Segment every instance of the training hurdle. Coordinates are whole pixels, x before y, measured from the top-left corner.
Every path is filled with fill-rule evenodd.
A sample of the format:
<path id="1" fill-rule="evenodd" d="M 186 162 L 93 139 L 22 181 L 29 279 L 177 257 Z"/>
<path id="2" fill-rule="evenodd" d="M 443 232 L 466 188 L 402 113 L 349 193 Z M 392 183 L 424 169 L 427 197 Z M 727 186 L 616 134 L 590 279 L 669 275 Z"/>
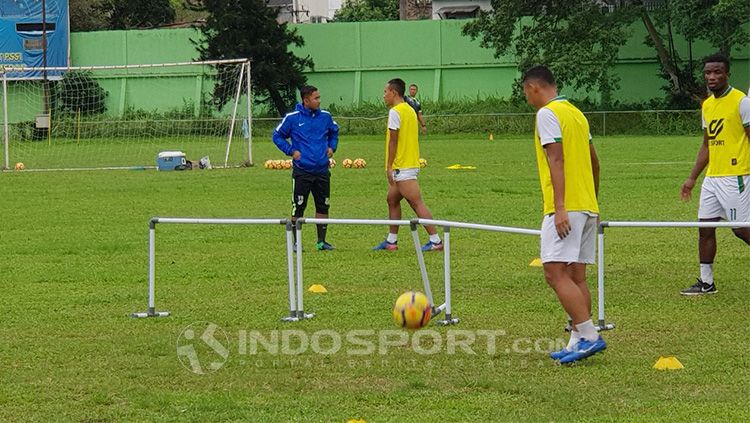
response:
<path id="1" fill-rule="evenodd" d="M 433 305 L 433 317 L 445 311 L 445 318 L 436 322 L 440 325 L 450 325 L 459 323 L 459 319 L 453 316 L 451 288 L 452 279 L 451 266 L 451 229 L 469 229 L 527 235 L 540 236 L 541 230 L 531 229 L 440 220 L 424 219 L 418 218 L 407 221 L 399 220 L 395 221 L 383 220 L 353 219 L 337 219 L 299 218 L 297 222 L 297 240 L 302 239 L 302 227 L 306 224 L 340 224 L 363 225 L 391 225 L 404 226 L 409 224 L 420 268 L 425 294 Z M 445 302 L 437 307 L 434 300 L 421 248 L 418 231 L 419 226 L 440 226 L 443 230 L 444 280 Z M 302 255 L 298 244 L 297 265 L 297 275 L 298 299 L 303 296 Z M 603 285 L 599 293 L 603 308 Z M 615 326 L 611 325 L 603 329 L 610 329 Z"/>
<path id="2" fill-rule="evenodd" d="M 432 315 L 435 316 L 441 313 L 446 307 L 445 303 L 439 306 L 435 306 L 434 300 L 421 247 L 416 220 L 389 220 L 367 219 L 342 219 L 300 218 L 296 220 L 296 238 L 298 241 L 296 247 L 297 290 L 298 308 L 297 314 L 298 320 L 314 317 L 313 313 L 305 313 L 302 300 L 304 293 L 303 284 L 302 245 L 302 229 L 305 224 L 316 224 L 361 225 L 410 226 L 413 241 L 422 278 L 425 294 L 432 305 Z"/>
<path id="3" fill-rule="evenodd" d="M 600 223 L 598 230 L 598 256 L 597 260 L 599 301 L 598 308 L 598 324 L 600 328 L 610 329 L 614 328 L 614 324 L 605 322 L 604 305 L 605 259 L 605 229 L 608 228 L 744 228 L 750 228 L 750 222 L 680 222 L 658 221 L 604 221 Z"/>
<path id="4" fill-rule="evenodd" d="M 134 318 L 165 317 L 171 314 L 167 311 L 156 311 L 155 304 L 155 230 L 157 224 L 183 224 L 226 225 L 285 225 L 286 231 L 287 262 L 288 268 L 289 300 L 290 307 L 289 318 L 297 319 L 296 302 L 292 269 L 292 223 L 287 219 L 266 219 L 198 218 L 152 217 L 149 222 L 148 273 L 148 307 L 146 312 L 136 312 L 129 315 Z"/>

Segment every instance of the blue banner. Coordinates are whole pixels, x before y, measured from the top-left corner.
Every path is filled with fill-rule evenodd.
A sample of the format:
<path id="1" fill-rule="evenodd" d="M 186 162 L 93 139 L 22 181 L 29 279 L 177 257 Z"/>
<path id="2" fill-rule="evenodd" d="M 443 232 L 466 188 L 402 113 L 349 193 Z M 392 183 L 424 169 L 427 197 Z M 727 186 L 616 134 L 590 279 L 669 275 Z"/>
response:
<path id="1" fill-rule="evenodd" d="M 69 54 L 69 13 L 68 0 L 45 0 L 45 20 L 42 15 L 42 0 L 0 0 L 0 67 L 10 66 L 19 67 L 43 67 L 45 55 L 47 67 L 67 67 Z M 40 71 L 8 71 L 8 78 L 42 78 L 44 74 Z M 50 79 L 59 79 L 64 71 L 48 71 L 46 76 Z M 46 26 L 46 54 L 43 47 L 43 30 Z M 46 19 L 46 25 L 42 24 Z"/>

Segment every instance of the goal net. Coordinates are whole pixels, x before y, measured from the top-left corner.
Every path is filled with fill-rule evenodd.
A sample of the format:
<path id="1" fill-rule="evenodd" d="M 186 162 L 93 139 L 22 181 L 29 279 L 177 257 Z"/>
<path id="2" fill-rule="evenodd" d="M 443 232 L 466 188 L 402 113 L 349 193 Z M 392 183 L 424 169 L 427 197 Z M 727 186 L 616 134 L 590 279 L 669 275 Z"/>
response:
<path id="1" fill-rule="evenodd" d="M 217 61 L 140 65 L 73 67 L 65 68 L 40 68 L 43 77 L 36 79 L 19 78 L 20 69 L 0 68 L 3 134 L 5 151 L 3 167 L 13 169 L 16 163 L 22 163 L 27 170 L 99 168 L 155 168 L 157 155 L 163 151 L 183 151 L 194 164 L 207 155 L 213 167 L 234 166 L 252 162 L 250 108 L 248 100 L 250 66 L 247 60 Z"/>

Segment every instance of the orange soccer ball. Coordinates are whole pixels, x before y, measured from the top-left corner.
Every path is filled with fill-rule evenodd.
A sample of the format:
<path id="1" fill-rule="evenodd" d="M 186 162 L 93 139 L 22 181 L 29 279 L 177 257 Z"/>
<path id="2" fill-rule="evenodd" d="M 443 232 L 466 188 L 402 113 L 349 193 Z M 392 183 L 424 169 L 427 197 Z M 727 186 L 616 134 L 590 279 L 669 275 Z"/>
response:
<path id="1" fill-rule="evenodd" d="M 15 164 L 15 170 L 20 171 L 25 170 L 25 165 L 21 162 L 19 162 Z"/>

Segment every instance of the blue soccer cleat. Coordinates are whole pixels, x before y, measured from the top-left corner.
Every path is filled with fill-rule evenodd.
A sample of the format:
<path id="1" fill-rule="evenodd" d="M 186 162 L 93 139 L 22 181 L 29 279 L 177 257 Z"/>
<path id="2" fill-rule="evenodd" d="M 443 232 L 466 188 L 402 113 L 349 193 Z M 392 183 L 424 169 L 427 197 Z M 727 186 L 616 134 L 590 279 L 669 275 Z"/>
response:
<path id="1" fill-rule="evenodd" d="M 386 250 L 393 251 L 398 250 L 398 246 L 396 242 L 391 243 L 386 240 L 385 240 L 371 249 L 374 250 Z"/>
<path id="2" fill-rule="evenodd" d="M 432 251 L 442 251 L 444 250 L 444 246 L 442 242 L 436 243 L 431 242 L 433 241 L 429 241 L 424 245 L 421 248 L 423 252 Z"/>
<path id="3" fill-rule="evenodd" d="M 565 364 L 570 363 L 584 359 L 601 351 L 605 350 L 607 346 L 606 343 L 600 335 L 596 340 L 592 342 L 582 338 L 575 346 L 571 352 L 560 359 L 560 364 Z"/>
<path id="4" fill-rule="evenodd" d="M 566 347 L 562 349 L 557 351 L 550 352 L 549 357 L 554 360 L 559 360 L 572 352 L 572 351 Z"/>
<path id="5" fill-rule="evenodd" d="M 333 250 L 336 248 L 327 242 L 323 241 L 322 242 L 318 242 L 316 245 L 316 250 L 321 251 L 328 251 Z"/>

